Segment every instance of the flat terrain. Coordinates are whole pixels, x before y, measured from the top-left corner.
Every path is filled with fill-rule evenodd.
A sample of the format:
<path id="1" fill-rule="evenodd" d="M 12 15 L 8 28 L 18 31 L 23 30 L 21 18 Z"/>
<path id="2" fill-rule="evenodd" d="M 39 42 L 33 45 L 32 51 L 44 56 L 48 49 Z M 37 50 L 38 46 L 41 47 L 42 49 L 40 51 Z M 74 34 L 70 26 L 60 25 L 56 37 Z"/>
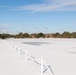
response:
<path id="1" fill-rule="evenodd" d="M 41 62 L 39 61 L 35 62 L 31 60 L 26 61 L 25 58 L 25 57 L 24 53 L 18 54 L 17 50 L 13 47 L 16 46 L 18 48 L 20 48 L 23 52 L 27 51 L 30 56 L 36 59 L 43 57 L 47 65 L 50 66 L 50 67 L 52 71 L 55 75 L 76 75 L 76 39 L 45 39 L 39 38 L 41 39 L 12 39 L 0 40 L 0 72 L 1 70 L 0 75 L 41 75 L 40 70 L 41 69 L 39 63 Z M 53 75 L 51 74 L 50 74 L 48 70 L 44 72 L 44 75 Z"/>

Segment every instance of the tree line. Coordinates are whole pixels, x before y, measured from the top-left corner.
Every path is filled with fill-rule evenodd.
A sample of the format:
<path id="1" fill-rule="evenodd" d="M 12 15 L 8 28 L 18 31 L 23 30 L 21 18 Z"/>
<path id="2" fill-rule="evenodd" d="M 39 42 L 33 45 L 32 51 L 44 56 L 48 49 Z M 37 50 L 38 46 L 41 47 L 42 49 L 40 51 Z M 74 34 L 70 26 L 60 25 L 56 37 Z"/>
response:
<path id="1" fill-rule="evenodd" d="M 4 39 L 9 38 L 14 38 L 15 35 L 10 34 L 6 34 L 2 33 L 4 34 L 0 34 L 0 38 Z"/>
<path id="2" fill-rule="evenodd" d="M 0 38 L 4 39 L 8 38 L 76 38 L 76 32 L 71 32 L 73 33 L 67 32 L 63 32 L 62 34 L 58 33 L 56 33 L 50 34 L 46 37 L 46 34 L 42 33 L 33 33 L 35 34 L 24 33 L 20 32 L 20 33 L 14 35 L 10 34 L 0 34 Z M 50 37 L 48 36 L 53 35 Z"/>
<path id="3" fill-rule="evenodd" d="M 76 32 L 71 32 L 73 33 L 67 32 L 63 32 L 62 34 L 58 33 L 53 34 L 53 37 L 58 38 L 76 38 Z"/>
<path id="4" fill-rule="evenodd" d="M 16 34 L 15 37 L 16 38 L 44 38 L 45 36 L 45 34 L 41 33 L 28 34 L 29 33 L 18 33 L 20 34 Z"/>
<path id="5" fill-rule="evenodd" d="M 5 33 L 1 34 L 0 33 L 0 38 L 4 39 L 9 38 L 44 38 L 45 36 L 45 34 L 41 33 L 37 33 L 39 34 L 35 33 L 34 34 L 24 33 L 20 32 L 20 33 L 14 35 L 10 34 L 3 34 Z"/>

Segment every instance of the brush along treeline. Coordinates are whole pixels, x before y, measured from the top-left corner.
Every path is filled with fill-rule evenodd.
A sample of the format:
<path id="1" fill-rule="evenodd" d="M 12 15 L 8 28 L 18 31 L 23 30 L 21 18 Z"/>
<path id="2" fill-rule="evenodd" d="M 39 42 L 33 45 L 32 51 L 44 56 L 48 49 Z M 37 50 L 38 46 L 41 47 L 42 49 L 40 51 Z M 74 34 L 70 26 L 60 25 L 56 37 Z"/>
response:
<path id="1" fill-rule="evenodd" d="M 49 34 L 51 33 L 47 34 L 45 34 L 41 32 L 42 33 L 32 33 L 34 34 L 24 33 L 20 32 L 20 33 L 14 35 L 10 34 L 4 34 L 6 33 L 0 34 L 0 38 L 4 39 L 7 38 L 76 38 L 76 32 L 71 32 L 73 33 L 67 32 L 63 32 L 62 34 L 58 33 Z"/>

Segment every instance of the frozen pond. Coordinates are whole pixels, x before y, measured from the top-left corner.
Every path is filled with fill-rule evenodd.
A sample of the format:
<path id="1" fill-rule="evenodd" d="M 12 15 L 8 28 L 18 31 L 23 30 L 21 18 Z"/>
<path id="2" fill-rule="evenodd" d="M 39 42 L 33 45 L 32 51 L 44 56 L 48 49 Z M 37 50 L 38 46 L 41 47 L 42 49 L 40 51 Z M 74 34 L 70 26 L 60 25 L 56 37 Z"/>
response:
<path id="1" fill-rule="evenodd" d="M 20 48 L 25 51 L 26 49 L 27 51 L 31 56 L 32 57 L 37 59 L 41 57 L 42 56 L 46 62 L 52 69 L 55 75 L 76 75 L 76 39 L 54 39 L 56 38 L 52 39 L 54 38 L 50 39 L 45 39 L 39 38 L 41 39 L 7 39 L 6 41 L 12 45 L 14 45 Z M 51 75 L 49 74 L 47 74 L 47 75 Z M 46 75 L 46 71 L 45 73 Z"/>

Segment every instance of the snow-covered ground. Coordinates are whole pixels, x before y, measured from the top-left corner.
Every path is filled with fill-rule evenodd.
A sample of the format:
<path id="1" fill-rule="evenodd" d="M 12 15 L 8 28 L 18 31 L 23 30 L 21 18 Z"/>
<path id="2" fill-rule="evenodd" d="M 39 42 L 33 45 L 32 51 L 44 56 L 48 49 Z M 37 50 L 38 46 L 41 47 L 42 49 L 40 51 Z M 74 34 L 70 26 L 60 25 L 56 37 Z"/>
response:
<path id="1" fill-rule="evenodd" d="M 17 49 L 13 48 L 16 47 L 23 51 L 23 52 L 27 51 L 30 56 L 34 59 L 38 59 L 42 57 L 43 57 L 43 59 L 46 63 L 48 67 L 52 69 L 50 71 L 54 73 L 50 73 L 49 70 L 46 70 L 44 73 L 44 75 L 76 75 L 76 39 L 57 39 L 53 38 L 49 39 L 44 39 L 40 38 L 38 39 L 12 39 L 0 40 L 0 75 L 41 75 L 41 67 L 40 62 L 39 60 L 35 61 L 30 59 L 27 61 L 25 59 L 25 54 L 23 53 L 18 54 Z M 46 69 L 45 67 L 44 71 Z M 30 58 L 29 56 L 28 58 Z"/>

